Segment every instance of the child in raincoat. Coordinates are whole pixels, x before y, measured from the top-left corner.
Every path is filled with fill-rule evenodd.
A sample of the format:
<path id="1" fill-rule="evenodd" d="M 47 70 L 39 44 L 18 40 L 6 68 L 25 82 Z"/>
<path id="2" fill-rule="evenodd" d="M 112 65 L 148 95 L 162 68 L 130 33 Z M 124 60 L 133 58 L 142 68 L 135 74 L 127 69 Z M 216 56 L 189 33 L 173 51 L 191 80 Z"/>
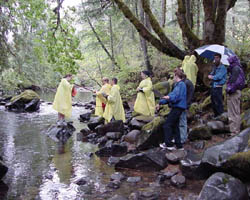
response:
<path id="1" fill-rule="evenodd" d="M 61 81 L 57 89 L 52 108 L 56 110 L 58 113 L 58 120 L 64 120 L 66 116 L 67 118 L 71 116 L 72 110 L 72 93 L 73 85 L 68 82 L 72 79 L 72 75 L 71 74 L 67 74 Z"/>
<path id="2" fill-rule="evenodd" d="M 118 80 L 115 78 L 113 78 L 112 81 L 112 86 L 110 94 L 107 98 L 107 102 L 104 114 L 103 115 L 104 119 L 105 117 L 105 122 L 109 122 L 113 119 L 112 118 L 115 120 L 123 120 L 121 121 L 125 122 L 125 114 L 123 105 L 119 90 L 120 90 L 120 88 L 117 84 Z"/>
<path id="3" fill-rule="evenodd" d="M 134 107 L 134 111 L 137 113 L 148 116 L 154 116 L 155 112 L 155 99 L 154 94 L 152 90 L 152 84 L 150 76 L 150 73 L 147 71 L 142 71 L 141 74 L 142 79 L 143 79 L 140 83 L 137 89 L 137 96 Z"/>
<path id="4" fill-rule="evenodd" d="M 190 58 L 190 56 L 185 56 L 185 57 L 182 64 L 182 68 L 188 79 L 193 83 L 193 84 L 195 88 L 196 83 L 198 68 L 195 62 L 196 62 L 196 58 L 193 54 Z"/>
<path id="5" fill-rule="evenodd" d="M 109 83 L 109 79 L 107 78 L 103 78 L 102 81 L 103 85 L 101 89 L 99 89 L 101 90 L 96 92 L 96 100 L 95 115 L 102 117 L 104 112 L 107 100 L 106 100 L 105 96 L 109 95 L 110 94 L 111 86 Z"/>

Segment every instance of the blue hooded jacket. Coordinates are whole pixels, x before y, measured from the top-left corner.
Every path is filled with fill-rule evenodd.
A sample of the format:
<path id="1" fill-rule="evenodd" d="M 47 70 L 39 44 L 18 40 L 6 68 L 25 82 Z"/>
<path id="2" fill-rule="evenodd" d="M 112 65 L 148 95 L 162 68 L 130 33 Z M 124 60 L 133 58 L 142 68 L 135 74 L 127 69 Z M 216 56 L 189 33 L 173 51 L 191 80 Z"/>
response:
<path id="1" fill-rule="evenodd" d="M 183 81 L 179 81 L 175 86 L 172 92 L 171 92 L 167 95 L 171 98 L 169 100 L 163 99 L 161 99 L 159 103 L 160 105 L 162 104 L 171 103 L 171 107 L 175 107 L 185 109 L 187 109 L 187 99 L 186 97 L 187 93 L 186 89 L 186 85 Z"/>

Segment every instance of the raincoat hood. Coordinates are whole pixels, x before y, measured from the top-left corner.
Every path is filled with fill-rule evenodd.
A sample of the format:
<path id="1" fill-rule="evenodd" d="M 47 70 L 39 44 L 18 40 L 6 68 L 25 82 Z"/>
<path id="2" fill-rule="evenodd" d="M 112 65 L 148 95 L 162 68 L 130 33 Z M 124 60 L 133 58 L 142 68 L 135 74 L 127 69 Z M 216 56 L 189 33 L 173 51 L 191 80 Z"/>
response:
<path id="1" fill-rule="evenodd" d="M 231 71 L 233 67 L 237 66 L 241 67 L 240 61 L 238 57 L 234 55 L 235 56 L 231 56 L 227 59 L 229 63 L 230 64 L 228 69 L 230 70 L 228 71 Z"/>
<path id="2" fill-rule="evenodd" d="M 194 55 L 192 55 L 189 60 L 191 62 L 196 62 L 197 59 L 196 58 Z"/>

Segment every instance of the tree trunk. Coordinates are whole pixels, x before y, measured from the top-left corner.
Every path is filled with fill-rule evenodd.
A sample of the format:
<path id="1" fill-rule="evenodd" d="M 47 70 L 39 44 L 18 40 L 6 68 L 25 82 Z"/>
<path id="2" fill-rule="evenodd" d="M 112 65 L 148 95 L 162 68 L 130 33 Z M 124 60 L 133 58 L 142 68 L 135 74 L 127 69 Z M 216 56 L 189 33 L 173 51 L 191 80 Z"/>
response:
<path id="1" fill-rule="evenodd" d="M 198 38 L 200 34 L 200 2 L 201 4 L 200 0 L 197 0 L 197 27 L 196 34 Z"/>
<path id="2" fill-rule="evenodd" d="M 109 25 L 110 35 L 110 39 L 111 53 L 112 61 L 116 60 L 114 58 L 114 53 L 113 38 L 113 32 L 112 28 L 113 30 L 112 25 L 112 18 L 113 17 L 109 16 Z M 112 64 L 112 69 L 115 70 L 115 65 L 113 61 Z"/>
<path id="3" fill-rule="evenodd" d="M 186 17 L 187 23 L 189 26 L 191 30 L 193 27 L 192 13 L 191 10 L 191 0 L 186 0 Z"/>
<path id="4" fill-rule="evenodd" d="M 150 71 L 152 74 L 152 67 L 150 63 L 150 60 L 148 54 L 148 49 L 146 40 L 142 37 L 140 37 L 141 48 L 143 52 L 143 54 L 145 65 L 148 71 Z M 147 19 L 145 16 L 145 14 L 140 1 L 139 2 L 140 16 L 140 20 L 143 24 L 147 26 L 149 23 L 146 23 Z"/>
<path id="5" fill-rule="evenodd" d="M 161 25 L 164 29 L 165 26 L 166 20 L 166 0 L 162 0 L 161 9 Z"/>

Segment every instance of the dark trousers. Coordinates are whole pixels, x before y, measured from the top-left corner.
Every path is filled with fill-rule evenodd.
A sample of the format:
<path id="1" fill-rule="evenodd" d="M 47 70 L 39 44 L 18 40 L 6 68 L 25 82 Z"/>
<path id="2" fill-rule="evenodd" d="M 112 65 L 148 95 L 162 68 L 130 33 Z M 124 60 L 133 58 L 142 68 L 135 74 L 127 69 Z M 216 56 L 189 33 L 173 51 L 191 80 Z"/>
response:
<path id="1" fill-rule="evenodd" d="M 214 87 L 216 88 L 211 88 L 211 98 L 212 106 L 215 117 L 219 116 L 220 115 L 224 112 L 223 103 L 222 87 Z"/>
<path id="2" fill-rule="evenodd" d="M 184 109 L 178 108 L 172 108 L 170 112 L 167 117 L 166 121 L 163 126 L 164 132 L 164 139 L 166 146 L 171 147 L 173 146 L 173 144 L 171 140 L 174 138 L 175 139 L 175 143 L 178 149 L 183 147 L 181 141 L 179 127 L 179 123 L 180 117 Z"/>

